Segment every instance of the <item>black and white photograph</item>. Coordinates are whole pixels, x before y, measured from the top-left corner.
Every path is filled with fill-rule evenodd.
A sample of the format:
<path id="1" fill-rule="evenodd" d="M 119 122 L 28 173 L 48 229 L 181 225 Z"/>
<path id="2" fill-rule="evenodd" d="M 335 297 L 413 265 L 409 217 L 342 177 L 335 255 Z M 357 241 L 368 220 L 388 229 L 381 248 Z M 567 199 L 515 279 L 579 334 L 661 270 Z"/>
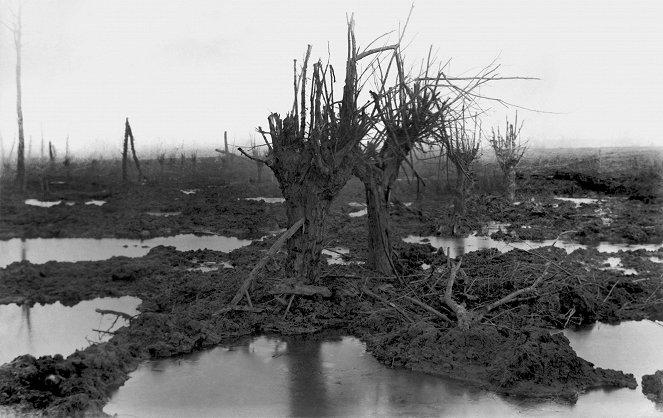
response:
<path id="1" fill-rule="evenodd" d="M 228 418 L 234 417 L 663 417 L 663 127 L 663 2 L 652 0 L 397 0 L 281 0 L 0 0 L 0 417 Z"/>

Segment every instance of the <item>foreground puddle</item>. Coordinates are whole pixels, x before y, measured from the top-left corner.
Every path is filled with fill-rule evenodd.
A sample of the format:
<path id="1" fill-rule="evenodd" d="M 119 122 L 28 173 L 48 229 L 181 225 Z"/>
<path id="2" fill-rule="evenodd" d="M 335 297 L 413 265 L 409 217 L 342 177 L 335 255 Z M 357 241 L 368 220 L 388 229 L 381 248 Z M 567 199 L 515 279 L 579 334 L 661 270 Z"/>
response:
<path id="1" fill-rule="evenodd" d="M 43 305 L 37 304 L 31 307 L 13 304 L 0 306 L 0 365 L 9 362 L 19 355 L 28 354 L 39 356 L 61 354 L 66 357 L 78 349 L 82 349 L 94 342 L 107 341 L 110 334 L 100 333 L 92 330 L 111 331 L 115 330 L 127 324 L 121 317 L 114 325 L 115 315 L 101 315 L 94 310 L 99 309 L 113 310 L 133 315 L 138 313 L 136 307 L 141 303 L 140 299 L 128 296 L 119 298 L 100 298 L 82 302 L 72 307 L 65 307 L 59 303 Z"/>
<path id="2" fill-rule="evenodd" d="M 352 337 L 315 341 L 298 338 L 287 339 L 260 337 L 235 346 L 218 348 L 181 357 L 145 362 L 132 374 L 130 379 L 113 395 L 103 412 L 120 417 L 279 416 L 524 416 L 648 416 L 656 414 L 655 405 L 637 390 L 594 391 L 581 396 L 575 406 L 497 396 L 491 392 L 470 388 L 456 381 L 400 369 L 390 369 L 380 364 L 367 352 L 363 343 Z"/>
<path id="3" fill-rule="evenodd" d="M 227 252 L 250 244 L 251 240 L 244 240 L 233 237 L 216 236 L 212 235 L 198 236 L 191 234 L 184 234 L 171 237 L 160 237 L 144 240 L 107 238 L 101 239 L 75 238 L 59 238 L 13 239 L 6 241 L 0 241 L 0 269 L 16 261 L 27 260 L 35 264 L 39 264 L 51 261 L 70 262 L 104 260 L 116 256 L 139 257 L 146 255 L 152 247 L 160 245 L 173 246 L 180 251 L 187 251 L 205 249 Z"/>
<path id="4" fill-rule="evenodd" d="M 558 240 L 549 240 L 537 241 L 527 240 L 512 242 L 499 241 L 486 236 L 471 235 L 464 238 L 455 237 L 419 236 L 411 235 L 403 239 L 404 242 L 422 244 L 428 243 L 436 249 L 443 248 L 446 254 L 448 247 L 450 250 L 450 256 L 454 258 L 460 255 L 474 251 L 484 249 L 496 249 L 501 252 L 506 252 L 515 249 L 530 250 L 551 245 L 565 249 L 568 254 L 577 249 L 595 248 L 598 252 L 609 253 L 614 253 L 621 250 L 626 251 L 632 251 L 643 249 L 650 251 L 655 251 L 663 247 L 663 244 L 640 244 L 634 245 L 622 244 L 600 243 L 597 245 L 584 245 L 568 241 Z"/>
<path id="5" fill-rule="evenodd" d="M 575 331 L 564 331 L 573 348 L 579 356 L 593 363 L 597 367 L 617 369 L 634 375 L 638 384 L 636 390 L 625 389 L 594 391 L 580 397 L 576 409 L 586 409 L 588 416 L 661 416 L 663 409 L 656 410 L 654 403 L 648 400 L 642 393 L 642 376 L 663 369 L 663 323 L 645 320 L 643 321 L 628 321 L 615 325 L 597 323 L 586 329 Z M 589 405 L 594 405 L 590 410 Z"/>

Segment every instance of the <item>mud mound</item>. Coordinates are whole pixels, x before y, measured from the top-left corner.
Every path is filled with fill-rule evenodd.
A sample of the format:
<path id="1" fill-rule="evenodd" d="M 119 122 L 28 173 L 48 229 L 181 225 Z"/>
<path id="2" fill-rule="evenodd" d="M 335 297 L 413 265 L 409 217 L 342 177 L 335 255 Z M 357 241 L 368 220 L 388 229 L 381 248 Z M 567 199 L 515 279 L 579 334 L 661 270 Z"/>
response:
<path id="1" fill-rule="evenodd" d="M 663 371 L 660 370 L 651 375 L 644 375 L 642 379 L 642 391 L 648 398 L 657 403 L 663 404 Z"/>
<path id="2" fill-rule="evenodd" d="M 628 387 L 632 389 L 637 386 L 634 376 L 617 371 L 594 368 L 592 363 L 578 357 L 570 347 L 568 339 L 561 334 L 550 335 L 546 332 L 533 330 L 520 332 L 499 331 L 493 327 L 479 326 L 465 332 L 455 329 L 442 330 L 430 323 L 416 323 L 385 334 L 374 332 L 362 327 L 369 324 L 365 322 L 359 326 L 371 352 L 383 363 L 462 380 L 499 393 L 544 398 L 557 398 L 575 402 L 579 394 L 587 389 L 599 387 Z"/>

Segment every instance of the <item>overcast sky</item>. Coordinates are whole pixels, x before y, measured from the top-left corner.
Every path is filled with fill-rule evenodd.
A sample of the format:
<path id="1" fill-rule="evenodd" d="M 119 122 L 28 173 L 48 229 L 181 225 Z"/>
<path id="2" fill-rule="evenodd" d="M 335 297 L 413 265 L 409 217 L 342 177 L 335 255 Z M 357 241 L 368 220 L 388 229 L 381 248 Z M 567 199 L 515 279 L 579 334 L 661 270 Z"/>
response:
<path id="1" fill-rule="evenodd" d="M 41 134 L 62 150 L 68 135 L 73 152 L 120 152 L 124 118 L 129 116 L 139 148 L 147 151 L 170 150 L 185 143 L 185 148 L 202 152 L 220 144 L 226 129 L 232 142 L 245 143 L 271 112 L 285 113 L 292 105 L 292 58 L 302 59 L 307 44 L 313 44 L 313 56 L 326 59 L 330 48 L 332 62 L 340 74 L 345 54 L 346 14 L 355 13 L 357 41 L 364 47 L 381 34 L 398 28 L 407 18 L 411 1 L 334 1 L 102 0 L 25 0 L 23 11 L 24 30 L 23 97 L 26 138 L 33 137 L 32 156 L 38 155 Z M 523 134 L 534 144 L 572 146 L 659 145 L 663 107 L 663 2 L 655 0 L 590 1 L 568 0 L 540 1 L 472 1 L 416 0 L 406 36 L 406 60 L 416 67 L 432 45 L 439 61 L 451 60 L 450 75 L 469 75 L 496 59 L 502 75 L 540 76 L 541 81 L 499 81 L 481 92 L 526 107 L 552 113 L 534 113 L 519 109 L 519 119 L 525 119 Z M 14 53 L 9 31 L 0 29 L 0 130 L 6 150 L 16 135 Z M 11 23 L 8 6 L 17 0 L 0 0 L 0 20 Z M 516 110 L 493 105 L 493 118 L 500 120 Z"/>

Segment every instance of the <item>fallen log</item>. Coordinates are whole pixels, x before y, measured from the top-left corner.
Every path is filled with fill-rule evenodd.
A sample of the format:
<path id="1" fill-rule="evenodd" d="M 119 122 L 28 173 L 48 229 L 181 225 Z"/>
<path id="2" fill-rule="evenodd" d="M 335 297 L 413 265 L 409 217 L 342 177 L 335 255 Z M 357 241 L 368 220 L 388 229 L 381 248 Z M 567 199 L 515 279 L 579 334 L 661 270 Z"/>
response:
<path id="1" fill-rule="evenodd" d="M 267 253 L 256 265 L 249 274 L 249 275 L 242 284 L 229 304 L 231 306 L 237 305 L 245 295 L 248 295 L 248 291 L 251 285 L 259 273 L 276 254 L 290 237 L 304 224 L 304 217 L 296 222 L 285 232 L 284 232 L 270 248 Z"/>

